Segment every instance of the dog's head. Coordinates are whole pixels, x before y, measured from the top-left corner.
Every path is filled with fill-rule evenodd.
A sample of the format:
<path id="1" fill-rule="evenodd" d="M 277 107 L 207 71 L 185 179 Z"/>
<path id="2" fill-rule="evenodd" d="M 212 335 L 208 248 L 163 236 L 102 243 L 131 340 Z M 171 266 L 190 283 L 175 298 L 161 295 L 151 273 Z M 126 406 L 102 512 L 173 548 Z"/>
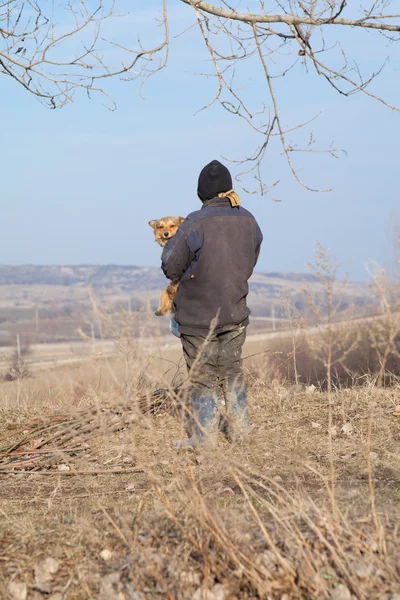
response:
<path id="1" fill-rule="evenodd" d="M 169 239 L 170 239 L 175 235 L 177 230 L 180 225 L 185 219 L 182 217 L 172 217 L 168 216 L 158 220 L 152 220 L 148 223 L 153 229 L 155 237 L 155 241 L 163 247 Z"/>

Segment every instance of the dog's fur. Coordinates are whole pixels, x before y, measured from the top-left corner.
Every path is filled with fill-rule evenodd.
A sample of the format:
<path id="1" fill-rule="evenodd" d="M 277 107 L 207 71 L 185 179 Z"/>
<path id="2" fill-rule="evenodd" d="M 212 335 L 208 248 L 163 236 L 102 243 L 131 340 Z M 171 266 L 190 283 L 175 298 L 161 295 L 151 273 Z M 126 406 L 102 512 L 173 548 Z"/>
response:
<path id="1" fill-rule="evenodd" d="M 164 247 L 168 240 L 172 238 L 176 233 L 179 226 L 185 219 L 182 217 L 172 217 L 168 216 L 158 220 L 152 220 L 148 223 L 153 230 L 155 237 L 155 241 Z M 159 308 L 154 314 L 158 316 L 173 312 L 173 301 L 179 286 L 179 281 L 174 281 L 169 284 L 162 294 Z"/>

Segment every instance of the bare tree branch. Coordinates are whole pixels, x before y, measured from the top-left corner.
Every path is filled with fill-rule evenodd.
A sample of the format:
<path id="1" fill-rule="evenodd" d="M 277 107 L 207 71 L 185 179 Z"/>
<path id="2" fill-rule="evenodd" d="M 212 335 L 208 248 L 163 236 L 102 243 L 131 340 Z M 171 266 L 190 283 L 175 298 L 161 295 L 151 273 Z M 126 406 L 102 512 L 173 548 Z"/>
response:
<path id="1" fill-rule="evenodd" d="M 220 7 L 214 6 L 201 0 L 180 0 L 183 2 L 194 7 L 196 9 L 204 12 L 227 20 L 240 21 L 247 24 L 258 24 L 262 23 L 275 24 L 280 23 L 291 26 L 302 25 L 317 27 L 328 25 L 336 25 L 352 27 L 358 27 L 383 31 L 400 32 L 400 24 L 375 23 L 374 20 L 392 20 L 400 18 L 400 13 L 392 15 L 367 15 L 362 18 L 356 19 L 346 19 L 338 17 L 344 9 L 346 2 L 342 2 L 342 8 L 338 12 L 336 16 L 325 18 L 312 18 L 305 16 L 299 16 L 291 14 L 268 15 L 247 13 L 240 13 L 232 9 L 227 9 Z M 299 6 L 303 3 L 298 2 Z"/>
<path id="2" fill-rule="evenodd" d="M 265 194 L 278 183 L 264 184 L 262 164 L 269 149 L 279 144 L 288 168 L 299 184 L 311 191 L 323 191 L 299 178 L 299 156 L 323 153 L 337 158 L 341 151 L 331 143 L 326 147 L 318 147 L 313 131 L 309 129 L 316 117 L 308 117 L 296 123 L 287 123 L 280 98 L 282 88 L 278 80 L 285 77 L 285 87 L 294 98 L 297 90 L 286 83 L 295 72 L 304 76 L 315 73 L 336 92 L 345 97 L 360 93 L 397 112 L 398 107 L 381 95 L 375 83 L 387 61 L 382 59 L 380 67 L 365 72 L 354 51 L 346 52 L 346 43 L 350 36 L 365 36 L 369 48 L 381 40 L 400 41 L 400 12 L 395 13 L 398 0 L 360 0 L 361 4 L 352 0 L 276 0 L 267 4 L 262 0 L 250 0 L 249 12 L 241 12 L 227 0 L 208 3 L 201 0 L 182 0 L 173 7 L 184 15 L 182 30 L 171 38 L 168 12 L 167 0 L 159 0 L 154 10 L 154 19 L 148 19 L 148 12 L 154 9 L 144 3 L 134 3 L 133 16 L 146 9 L 145 25 L 137 25 L 140 36 L 136 40 L 133 31 L 136 23 L 117 13 L 118 0 L 0 0 L 0 73 L 12 79 L 50 108 L 58 108 L 74 100 L 76 92 L 83 91 L 90 97 L 97 94 L 104 98 L 108 107 L 114 109 L 115 105 L 107 90 L 107 81 L 113 78 L 140 81 L 140 92 L 148 79 L 168 66 L 170 45 L 179 37 L 197 29 L 203 42 L 207 64 L 212 66 L 200 74 L 216 82 L 215 93 L 200 110 L 219 104 L 228 113 L 243 120 L 259 141 L 251 155 L 234 160 L 244 168 L 237 178 L 250 174 L 256 182 L 254 192 Z M 260 97 L 249 92 L 247 88 L 254 83 L 255 76 L 266 82 L 265 93 Z M 149 44 L 142 42 L 153 22 L 157 25 L 156 35 Z M 114 23 L 122 24 L 129 33 L 120 38 L 112 27 Z"/>
<path id="3" fill-rule="evenodd" d="M 8 75 L 51 108 L 58 108 L 72 101 L 76 90 L 84 90 L 90 95 L 97 92 L 107 99 L 109 108 L 115 108 L 114 104 L 101 82 L 108 78 L 125 76 L 148 78 L 152 72 L 156 72 L 167 65 L 169 38 L 167 11 L 167 0 L 163 1 L 164 40 L 159 44 L 151 48 L 143 48 L 139 41 L 138 49 L 127 48 L 101 36 L 102 28 L 115 17 L 115 0 L 96 0 L 96 2 L 86 2 L 82 0 L 62 0 L 52 3 L 51 11 L 46 1 L 20 0 L 14 0 L 0 4 L 0 73 Z M 113 59 L 105 58 L 105 54 L 113 48 L 118 47 L 121 53 L 116 65 L 112 64 Z M 155 65 L 153 60 L 163 53 L 164 57 L 159 64 Z"/>

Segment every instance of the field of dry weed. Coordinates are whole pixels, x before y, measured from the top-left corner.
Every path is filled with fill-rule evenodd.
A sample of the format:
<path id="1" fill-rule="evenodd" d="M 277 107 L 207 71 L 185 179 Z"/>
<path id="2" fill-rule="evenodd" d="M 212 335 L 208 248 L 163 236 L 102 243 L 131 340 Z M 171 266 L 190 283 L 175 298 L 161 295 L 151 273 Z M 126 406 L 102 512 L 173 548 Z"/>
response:
<path id="1" fill-rule="evenodd" d="M 155 397 L 151 393 L 165 383 L 151 375 L 144 358 L 125 350 L 117 359 L 97 359 L 36 374 L 31 378 L 0 384 L 0 598 L 68 600 L 99 598 L 103 600 L 176 599 L 213 600 L 270 599 L 397 600 L 400 596 L 400 545 L 398 535 L 400 495 L 399 388 L 381 389 L 370 384 L 332 392 L 330 409 L 327 394 L 311 386 L 289 385 L 267 381 L 262 364 L 247 363 L 251 413 L 255 428 L 250 440 L 231 446 L 221 434 L 217 450 L 178 454 L 172 447 L 172 441 L 182 436 L 180 419 L 170 405 L 175 397 L 172 388 L 180 379 L 172 380 L 171 395 Z"/>

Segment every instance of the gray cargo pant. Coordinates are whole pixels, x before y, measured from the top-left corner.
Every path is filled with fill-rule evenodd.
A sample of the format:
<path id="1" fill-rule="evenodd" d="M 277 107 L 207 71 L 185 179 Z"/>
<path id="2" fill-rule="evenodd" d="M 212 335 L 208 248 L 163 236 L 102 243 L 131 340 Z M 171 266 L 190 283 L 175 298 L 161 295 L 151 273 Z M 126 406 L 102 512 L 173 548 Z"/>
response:
<path id="1" fill-rule="evenodd" d="M 200 444 L 207 439 L 214 443 L 220 425 L 222 400 L 225 400 L 225 416 L 223 422 L 223 426 L 228 437 L 233 441 L 248 433 L 251 428 L 248 411 L 247 392 L 242 365 L 242 349 L 246 336 L 246 326 L 237 326 L 221 333 L 214 333 L 210 336 L 181 334 L 181 341 L 191 383 L 191 391 L 186 414 L 186 429 L 189 437 Z"/>

